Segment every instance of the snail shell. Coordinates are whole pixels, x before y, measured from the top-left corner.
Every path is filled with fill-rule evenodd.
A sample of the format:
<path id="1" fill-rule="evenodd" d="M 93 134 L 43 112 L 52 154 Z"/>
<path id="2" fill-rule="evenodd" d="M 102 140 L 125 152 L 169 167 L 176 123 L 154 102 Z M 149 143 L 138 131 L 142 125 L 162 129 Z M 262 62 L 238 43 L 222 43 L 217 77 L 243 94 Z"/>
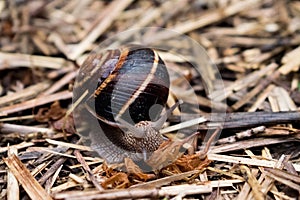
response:
<path id="1" fill-rule="evenodd" d="M 90 55 L 83 64 L 79 77 L 80 81 L 76 84 L 80 86 L 75 92 L 76 95 L 81 94 L 87 88 L 95 87 L 94 90 L 89 98 L 93 98 L 93 105 L 88 106 L 94 110 L 94 114 L 97 118 L 101 128 L 96 128 L 92 124 L 88 135 L 91 140 L 91 147 L 102 157 L 109 163 L 115 163 L 122 162 L 126 156 L 137 161 L 145 158 L 145 155 L 156 150 L 163 141 L 163 138 L 159 132 L 168 115 L 177 105 L 167 112 L 161 115 L 161 113 L 166 104 L 168 96 L 170 83 L 168 72 L 163 61 L 153 49 L 139 46 L 129 46 L 114 50 L 110 50 L 104 54 L 99 55 L 95 54 Z M 98 79 L 93 79 L 95 82 L 87 84 L 87 79 L 86 75 L 90 75 Z"/>

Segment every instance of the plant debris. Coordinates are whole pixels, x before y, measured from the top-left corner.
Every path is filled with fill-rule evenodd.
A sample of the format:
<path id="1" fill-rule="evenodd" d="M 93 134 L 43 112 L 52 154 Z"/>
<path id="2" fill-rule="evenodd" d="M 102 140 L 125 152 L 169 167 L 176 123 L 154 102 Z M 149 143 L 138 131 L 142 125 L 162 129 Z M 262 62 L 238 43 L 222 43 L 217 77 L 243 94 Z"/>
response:
<path id="1" fill-rule="evenodd" d="M 300 193 L 300 57 L 300 2 L 296 0 L 232 0 L 200 1 L 194 0 L 152 1 L 115 0 L 111 1 L 48 0 L 22 1 L 9 0 L 0 2 L 0 186 L 0 199 L 140 199 L 152 198 L 180 199 L 300 199 Z M 185 34 L 203 47 L 212 61 L 216 64 L 221 75 L 224 88 L 217 88 L 211 92 L 206 92 L 218 84 L 210 68 L 203 69 L 202 77 L 196 74 L 191 64 L 197 59 L 191 56 L 183 59 L 168 52 L 157 51 L 166 64 L 168 69 L 173 69 L 181 75 L 171 74 L 171 85 L 174 93 L 170 93 L 167 105 L 174 105 L 177 99 L 182 99 L 196 115 L 187 115 L 177 108 L 169 119 L 164 134 L 170 138 L 150 159 L 149 165 L 154 168 L 146 173 L 131 160 L 118 164 L 108 164 L 94 153 L 90 147 L 84 146 L 74 124 L 72 114 L 72 91 L 79 67 L 90 52 L 102 42 L 120 32 L 143 27 L 160 27 L 166 29 L 147 29 L 143 36 L 145 44 L 163 43 L 184 52 L 189 50 L 189 44 L 176 40 L 176 34 Z M 123 40 L 141 37 L 136 32 L 123 36 Z M 209 134 L 221 128 L 221 135 L 215 135 Z M 193 92 L 196 96 L 197 102 L 192 102 L 190 97 Z M 175 136 L 173 131 L 185 127 Z M 204 84 L 209 78 L 214 85 Z M 181 115 L 189 124 L 181 122 Z M 116 46 L 123 41 L 114 41 Z M 174 34 L 170 34 L 167 30 L 174 30 Z M 176 136 L 184 136 L 177 141 Z M 206 136 L 212 140 L 205 140 Z"/>

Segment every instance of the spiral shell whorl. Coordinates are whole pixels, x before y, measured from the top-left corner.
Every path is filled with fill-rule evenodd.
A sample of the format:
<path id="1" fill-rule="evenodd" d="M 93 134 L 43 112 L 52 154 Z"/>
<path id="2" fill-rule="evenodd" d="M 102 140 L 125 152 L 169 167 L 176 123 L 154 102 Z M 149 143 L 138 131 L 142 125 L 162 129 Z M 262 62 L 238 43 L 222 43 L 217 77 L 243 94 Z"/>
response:
<path id="1" fill-rule="evenodd" d="M 91 147 L 102 157 L 111 163 L 115 163 L 122 162 L 126 156 L 136 160 L 141 160 L 145 153 L 150 153 L 156 150 L 162 142 L 163 139 L 159 131 L 152 127 L 151 121 L 156 120 L 160 117 L 162 109 L 165 107 L 168 96 L 170 83 L 168 72 L 164 63 L 155 51 L 149 48 L 138 46 L 129 46 L 114 50 L 110 50 L 102 55 L 94 54 L 88 57 L 82 66 L 82 72 L 81 77 L 85 79 L 85 73 L 97 77 L 96 82 L 92 83 L 88 82 L 81 84 L 90 88 L 95 83 L 93 95 L 94 105 L 94 115 L 97 116 L 99 128 L 95 128 L 95 124 L 91 126 L 89 134 L 91 142 Z M 142 137 L 137 137 L 134 133 L 127 129 L 122 128 L 122 124 L 119 123 L 118 119 L 122 119 L 146 134 Z M 160 105 L 152 109 L 156 104 Z M 151 108 L 151 113 L 148 112 Z"/>

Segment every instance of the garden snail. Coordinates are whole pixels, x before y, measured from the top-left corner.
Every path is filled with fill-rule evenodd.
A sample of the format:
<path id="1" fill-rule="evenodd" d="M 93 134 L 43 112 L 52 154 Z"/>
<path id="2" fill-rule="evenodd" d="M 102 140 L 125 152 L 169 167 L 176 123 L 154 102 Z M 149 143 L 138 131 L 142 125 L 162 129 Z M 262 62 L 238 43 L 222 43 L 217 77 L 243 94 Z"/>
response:
<path id="1" fill-rule="evenodd" d="M 85 90 L 89 91 L 88 99 L 85 101 L 90 114 L 83 111 L 82 110 L 75 115 L 75 120 L 80 122 L 82 126 L 89 129 L 88 133 L 91 141 L 91 147 L 102 157 L 109 163 L 118 163 L 123 161 L 126 156 L 136 161 L 145 159 L 145 155 L 156 150 L 163 141 L 163 138 L 159 131 L 170 114 L 178 105 L 178 103 L 173 106 L 165 113 L 161 113 L 166 104 L 168 96 L 170 83 L 168 72 L 164 63 L 155 51 L 149 48 L 134 45 L 113 50 L 109 50 L 104 54 L 92 54 L 83 63 L 75 85 L 74 94 L 76 102 Z M 89 120 L 81 121 L 82 116 L 90 115 L 91 112 L 97 119 L 97 126 Z"/>

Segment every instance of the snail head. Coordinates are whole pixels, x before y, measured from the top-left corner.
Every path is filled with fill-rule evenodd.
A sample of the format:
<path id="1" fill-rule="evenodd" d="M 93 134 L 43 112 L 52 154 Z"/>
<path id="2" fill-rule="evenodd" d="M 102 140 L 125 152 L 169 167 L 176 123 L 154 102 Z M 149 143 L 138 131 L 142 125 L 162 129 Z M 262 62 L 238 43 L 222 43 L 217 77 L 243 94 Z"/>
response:
<path id="1" fill-rule="evenodd" d="M 160 135 L 159 131 L 161 130 L 164 124 L 168 118 L 175 109 L 175 108 L 179 106 L 182 102 L 180 99 L 179 101 L 172 106 L 172 107 L 162 114 L 158 120 L 154 122 L 150 121 L 142 121 L 134 125 L 132 125 L 126 121 L 121 118 L 117 119 L 117 120 L 121 125 L 123 127 L 127 128 L 133 136 L 137 138 L 141 138 L 150 137 L 154 135 Z"/>

